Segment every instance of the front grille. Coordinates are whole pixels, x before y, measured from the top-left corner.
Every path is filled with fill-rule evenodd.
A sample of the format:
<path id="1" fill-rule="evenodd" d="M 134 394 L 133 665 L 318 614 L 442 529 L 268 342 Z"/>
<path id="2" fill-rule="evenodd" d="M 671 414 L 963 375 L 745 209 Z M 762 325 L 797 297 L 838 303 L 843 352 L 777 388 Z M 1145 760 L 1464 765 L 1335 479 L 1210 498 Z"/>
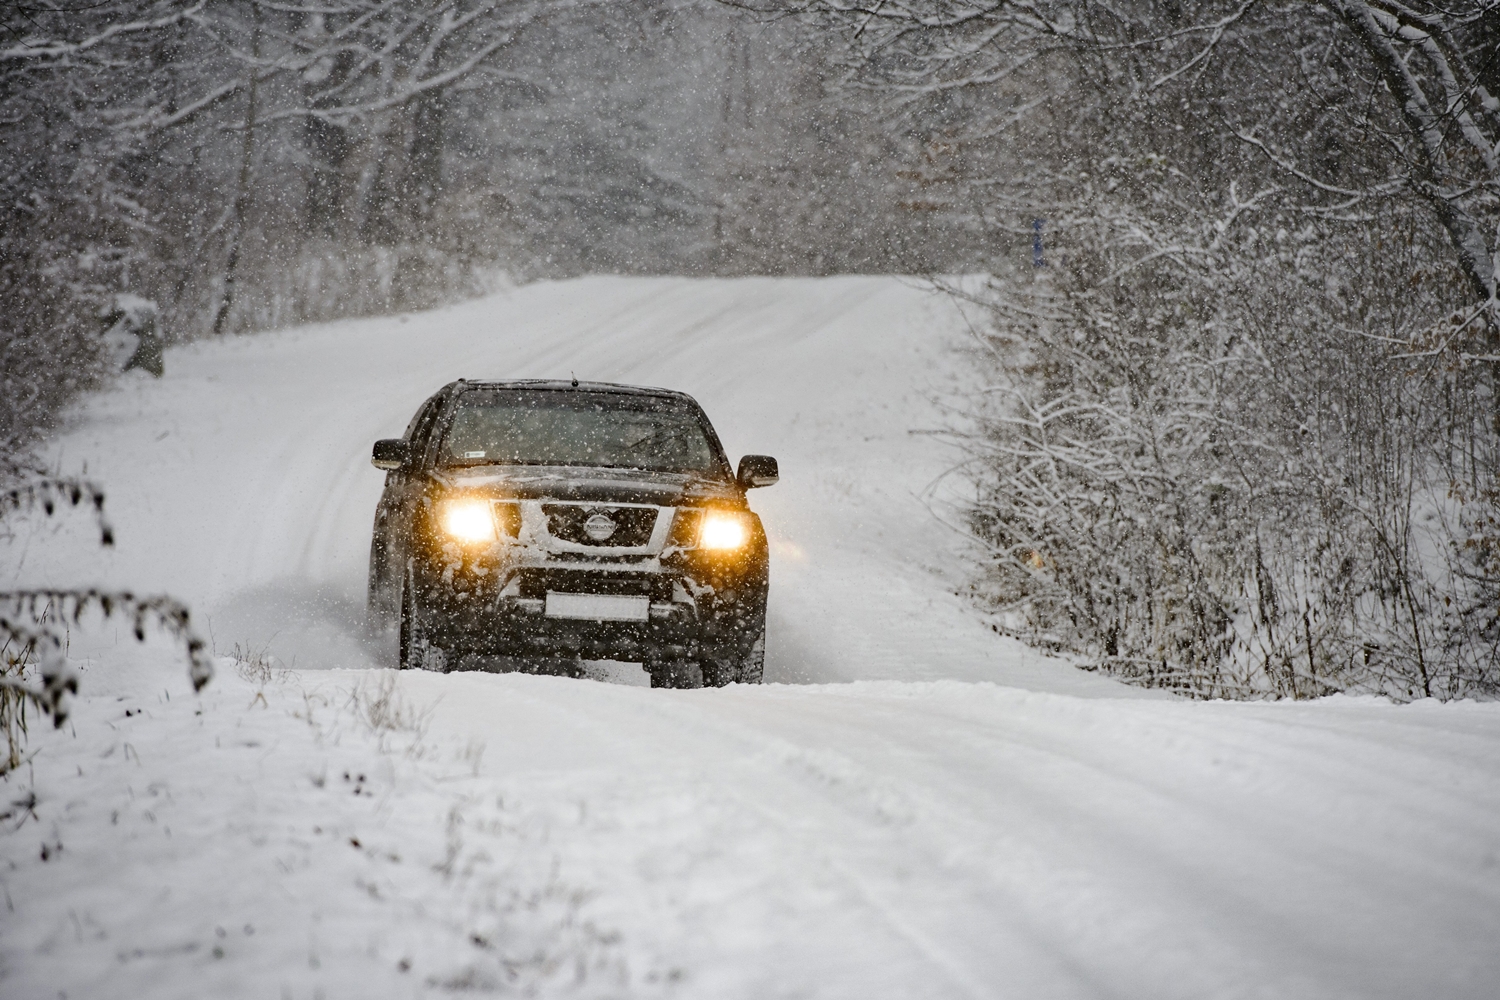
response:
<path id="1" fill-rule="evenodd" d="M 704 511 L 700 509 L 680 508 L 676 512 L 666 543 L 669 546 L 687 548 L 696 546 L 699 536 Z"/>
<path id="2" fill-rule="evenodd" d="M 495 517 L 502 534 L 510 538 L 515 538 L 519 536 L 521 521 L 521 512 L 519 504 L 515 502 L 496 502 L 493 506 Z"/>
<path id="3" fill-rule="evenodd" d="M 555 538 L 572 543 L 589 546 L 636 547 L 647 545 L 655 528 L 659 508 L 600 505 L 544 504 L 542 510 L 547 519 L 548 531 Z"/>
<path id="4" fill-rule="evenodd" d="M 671 601 L 673 589 L 671 578 L 650 573 L 620 573 L 567 569 L 524 569 L 519 572 L 519 596 L 526 598 L 543 598 L 549 592 L 614 595 L 645 595 L 656 601 Z"/>

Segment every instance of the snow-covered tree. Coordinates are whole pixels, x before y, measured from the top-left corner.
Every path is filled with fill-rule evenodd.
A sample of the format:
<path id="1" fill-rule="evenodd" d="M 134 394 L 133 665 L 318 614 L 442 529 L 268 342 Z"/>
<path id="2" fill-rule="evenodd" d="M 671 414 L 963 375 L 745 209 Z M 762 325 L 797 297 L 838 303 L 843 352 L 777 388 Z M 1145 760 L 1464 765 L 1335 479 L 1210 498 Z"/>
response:
<path id="1" fill-rule="evenodd" d="M 977 587 L 1012 629 L 1082 652 L 1102 667 L 1150 683 L 1208 695 L 1312 695 L 1334 690 L 1378 690 L 1402 696 L 1494 692 L 1500 627 L 1494 298 L 1496 5 L 1484 1 L 1451 7 L 1364 3 L 1014 3 L 1003 0 L 814 1 L 760 4 L 760 10 L 798 16 L 838 43 L 850 86 L 886 94 L 894 116 L 949 148 L 943 210 L 1009 250 L 999 277 L 980 297 L 995 319 L 975 353 L 991 382 L 974 408 L 975 530 L 991 551 L 991 573 Z M 1023 242 L 1037 227 L 1045 242 L 1044 267 L 1032 267 Z"/>

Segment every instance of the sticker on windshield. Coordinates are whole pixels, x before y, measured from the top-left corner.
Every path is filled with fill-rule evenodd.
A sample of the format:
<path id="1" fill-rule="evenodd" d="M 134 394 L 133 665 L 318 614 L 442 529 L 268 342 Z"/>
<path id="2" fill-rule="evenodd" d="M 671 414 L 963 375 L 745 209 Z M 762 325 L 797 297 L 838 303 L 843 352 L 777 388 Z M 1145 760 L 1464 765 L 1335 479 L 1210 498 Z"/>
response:
<path id="1" fill-rule="evenodd" d="M 482 450 L 476 451 L 466 451 L 463 456 L 465 459 L 482 458 L 486 457 L 486 451 Z"/>

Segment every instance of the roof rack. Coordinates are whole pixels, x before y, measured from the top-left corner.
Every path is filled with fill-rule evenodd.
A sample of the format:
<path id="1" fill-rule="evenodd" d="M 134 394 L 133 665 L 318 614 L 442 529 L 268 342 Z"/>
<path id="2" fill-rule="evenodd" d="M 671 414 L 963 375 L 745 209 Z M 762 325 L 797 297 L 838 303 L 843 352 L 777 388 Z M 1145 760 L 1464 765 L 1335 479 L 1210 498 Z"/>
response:
<path id="1" fill-rule="evenodd" d="M 575 382 L 569 379 L 470 379 L 458 379 L 454 384 L 465 389 L 527 389 L 549 391 L 587 391 L 690 398 L 685 392 L 663 388 L 604 382 L 581 381 Z"/>

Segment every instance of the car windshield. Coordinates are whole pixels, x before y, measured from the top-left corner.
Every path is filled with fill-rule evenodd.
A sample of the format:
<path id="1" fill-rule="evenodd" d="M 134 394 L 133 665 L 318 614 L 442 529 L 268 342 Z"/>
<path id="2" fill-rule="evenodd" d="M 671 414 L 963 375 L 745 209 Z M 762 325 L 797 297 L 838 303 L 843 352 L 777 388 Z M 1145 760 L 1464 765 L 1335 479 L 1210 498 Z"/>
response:
<path id="1" fill-rule="evenodd" d="M 673 398 L 631 394 L 579 391 L 527 390 L 470 390 L 461 395 L 440 451 L 442 463 L 448 466 L 506 464 L 608 467 L 677 472 L 716 472 L 721 462 L 695 407 Z"/>

